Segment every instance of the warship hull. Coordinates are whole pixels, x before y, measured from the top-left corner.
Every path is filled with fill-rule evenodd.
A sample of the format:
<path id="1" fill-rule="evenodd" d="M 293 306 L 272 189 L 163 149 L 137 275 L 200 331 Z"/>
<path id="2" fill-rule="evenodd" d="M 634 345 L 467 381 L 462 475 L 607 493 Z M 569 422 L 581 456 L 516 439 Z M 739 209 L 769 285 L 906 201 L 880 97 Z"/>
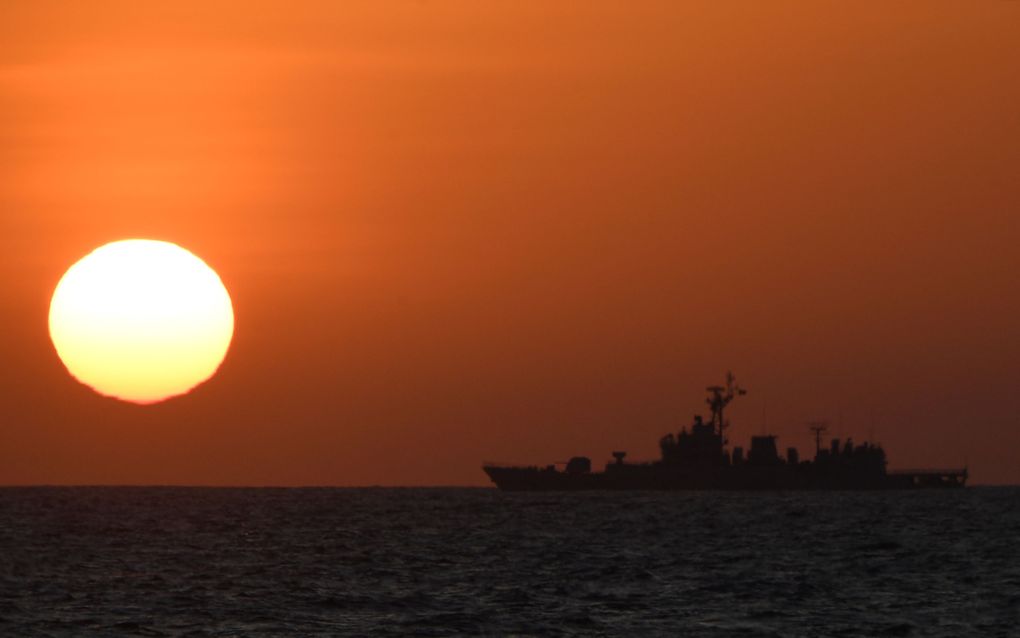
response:
<path id="1" fill-rule="evenodd" d="M 774 490 L 894 490 L 940 488 L 959 488 L 965 485 L 967 477 L 966 469 L 909 471 L 872 475 L 840 474 L 823 474 L 786 467 L 766 468 L 745 468 L 725 467 L 692 472 L 679 470 L 655 464 L 641 465 L 609 465 L 606 472 L 571 473 L 553 468 L 484 465 L 483 470 L 499 489 L 509 491 L 652 490 L 710 490 L 733 491 Z"/>

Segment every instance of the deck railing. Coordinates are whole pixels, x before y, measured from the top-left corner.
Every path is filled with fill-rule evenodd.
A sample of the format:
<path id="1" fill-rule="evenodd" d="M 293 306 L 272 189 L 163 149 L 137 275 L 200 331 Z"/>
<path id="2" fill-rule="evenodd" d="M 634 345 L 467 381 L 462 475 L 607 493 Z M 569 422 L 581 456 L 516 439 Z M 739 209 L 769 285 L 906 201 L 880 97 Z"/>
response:
<path id="1" fill-rule="evenodd" d="M 923 469 L 904 469 L 888 470 L 886 474 L 895 475 L 961 475 L 969 473 L 967 468 L 954 468 L 950 469 L 928 468 Z"/>

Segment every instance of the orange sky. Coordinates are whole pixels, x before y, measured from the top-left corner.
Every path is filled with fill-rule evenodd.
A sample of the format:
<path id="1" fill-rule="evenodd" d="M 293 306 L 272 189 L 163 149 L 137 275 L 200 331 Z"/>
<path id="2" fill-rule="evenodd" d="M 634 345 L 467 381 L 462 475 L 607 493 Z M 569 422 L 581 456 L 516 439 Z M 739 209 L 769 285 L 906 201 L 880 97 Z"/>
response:
<path id="1" fill-rule="evenodd" d="M 806 422 L 827 417 L 837 435 L 879 439 L 896 467 L 970 464 L 974 482 L 1020 482 L 1020 10 L 1020 3 L 542 3 L 454 1 L 386 2 L 263 2 L 140 3 L 7 1 L 0 5 L 0 341 L 0 483 L 341 484 L 485 484 L 482 460 L 545 463 L 583 452 L 599 462 L 614 448 L 652 459 L 658 437 L 704 409 L 702 389 L 732 369 L 751 393 L 733 405 L 731 439 L 740 444 L 763 429 L 763 412 L 782 445 L 813 446 Z M 233 297 L 237 322 L 233 346 L 217 377 L 187 396 L 148 408 L 104 399 L 68 377 L 49 341 L 46 317 L 52 288 L 69 265 L 104 242 L 130 237 L 164 239 L 185 246 L 216 268 Z"/>

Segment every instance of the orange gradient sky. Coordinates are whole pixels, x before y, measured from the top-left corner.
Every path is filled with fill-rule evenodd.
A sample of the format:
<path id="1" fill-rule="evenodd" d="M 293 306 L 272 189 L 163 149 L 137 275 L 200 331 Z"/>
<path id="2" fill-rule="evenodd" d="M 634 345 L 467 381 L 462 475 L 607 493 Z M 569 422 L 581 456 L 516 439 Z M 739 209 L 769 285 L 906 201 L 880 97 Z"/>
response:
<path id="1" fill-rule="evenodd" d="M 0 483 L 278 484 L 485 484 L 482 460 L 545 463 L 581 452 L 600 464 L 614 448 L 651 459 L 659 437 L 704 410 L 702 390 L 732 369 L 750 393 L 733 405 L 730 439 L 740 444 L 766 427 L 806 453 L 813 444 L 806 422 L 829 418 L 834 434 L 880 440 L 895 467 L 969 465 L 976 483 L 1020 481 L 1020 3 L 541 3 L 451 1 L 137 3 L 118 1 L 0 3 L 0 375 Z M 68 376 L 47 335 L 47 309 L 55 284 L 70 265 L 101 244 L 133 236 L 176 242 L 208 262 L 231 292 L 236 318 L 234 341 L 217 376 L 188 395 L 145 408 L 100 397 Z"/>

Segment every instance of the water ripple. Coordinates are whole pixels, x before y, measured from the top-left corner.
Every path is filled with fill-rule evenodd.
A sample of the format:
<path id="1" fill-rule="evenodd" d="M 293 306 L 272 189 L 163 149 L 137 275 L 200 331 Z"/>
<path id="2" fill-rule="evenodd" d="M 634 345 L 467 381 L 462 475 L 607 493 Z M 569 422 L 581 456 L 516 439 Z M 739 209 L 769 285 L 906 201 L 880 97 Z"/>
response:
<path id="1" fill-rule="evenodd" d="M 0 635 L 270 636 L 611 635 L 765 636 L 1020 636 L 1020 560 L 1016 547 L 1020 518 L 1017 488 L 978 488 L 948 492 L 747 494 L 664 493 L 509 494 L 479 489 L 3 488 L 0 497 Z"/>

